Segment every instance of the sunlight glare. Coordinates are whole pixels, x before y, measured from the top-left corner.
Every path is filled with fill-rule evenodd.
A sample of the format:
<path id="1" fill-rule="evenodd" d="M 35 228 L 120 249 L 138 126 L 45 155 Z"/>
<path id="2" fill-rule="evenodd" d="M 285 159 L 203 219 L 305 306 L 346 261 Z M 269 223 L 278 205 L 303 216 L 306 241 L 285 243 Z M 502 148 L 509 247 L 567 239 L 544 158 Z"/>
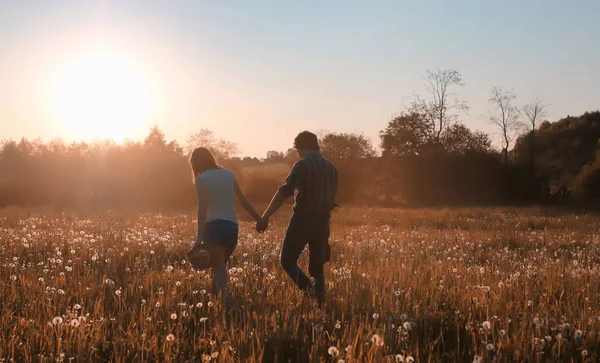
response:
<path id="1" fill-rule="evenodd" d="M 99 138 L 109 138 L 119 142 L 138 133 L 152 113 L 155 100 L 155 94 L 148 79 L 139 69 L 128 64 L 122 60 L 107 52 L 100 52 L 83 59 L 66 69 L 55 82 L 52 92 L 52 105 L 60 121 L 70 134 L 78 138 L 86 139 Z"/>

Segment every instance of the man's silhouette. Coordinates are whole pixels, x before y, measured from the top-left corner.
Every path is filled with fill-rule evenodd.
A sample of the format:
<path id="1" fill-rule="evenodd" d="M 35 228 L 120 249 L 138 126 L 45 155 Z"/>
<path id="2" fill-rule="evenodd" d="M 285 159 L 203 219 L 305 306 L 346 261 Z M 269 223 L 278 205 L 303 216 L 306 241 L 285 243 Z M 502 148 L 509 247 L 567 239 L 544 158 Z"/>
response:
<path id="1" fill-rule="evenodd" d="M 309 292 L 313 289 L 311 281 L 297 265 L 297 261 L 307 243 L 309 247 L 309 273 L 315 280 L 314 292 L 319 303 L 323 303 L 325 286 L 324 275 L 324 265 L 330 258 L 329 240 L 331 211 L 337 206 L 335 201 L 338 183 L 338 175 L 336 167 L 321 154 L 316 135 L 305 130 L 295 138 L 294 145 L 300 159 L 295 165 L 284 183 L 274 196 L 269 206 L 257 224 L 257 231 L 263 231 L 267 228 L 269 219 L 283 204 L 290 197 L 295 194 L 295 202 L 291 219 L 282 245 L 281 256 L 281 265 L 301 290 Z"/>

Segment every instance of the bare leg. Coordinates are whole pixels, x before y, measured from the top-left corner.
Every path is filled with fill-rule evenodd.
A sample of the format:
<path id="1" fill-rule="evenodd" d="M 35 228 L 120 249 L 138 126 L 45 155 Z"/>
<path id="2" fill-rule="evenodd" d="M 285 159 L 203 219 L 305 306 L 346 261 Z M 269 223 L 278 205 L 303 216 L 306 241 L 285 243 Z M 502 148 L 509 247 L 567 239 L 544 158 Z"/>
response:
<path id="1" fill-rule="evenodd" d="M 224 300 L 226 309 L 228 308 L 231 302 L 227 285 L 228 281 L 228 271 L 225 262 L 225 258 L 226 248 L 217 244 L 216 246 L 211 246 L 213 247 L 211 252 L 213 260 L 213 281 L 212 286 L 213 292 L 217 297 L 221 296 Z"/>

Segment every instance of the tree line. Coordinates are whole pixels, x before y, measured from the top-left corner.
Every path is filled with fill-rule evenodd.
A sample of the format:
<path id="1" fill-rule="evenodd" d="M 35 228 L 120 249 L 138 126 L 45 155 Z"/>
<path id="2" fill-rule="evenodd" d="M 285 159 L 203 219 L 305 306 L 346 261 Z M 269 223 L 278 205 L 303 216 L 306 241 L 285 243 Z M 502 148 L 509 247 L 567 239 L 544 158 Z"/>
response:
<path id="1" fill-rule="evenodd" d="M 588 200 L 600 197 L 600 113 L 596 111 L 575 117 L 569 116 L 552 123 L 545 119 L 547 106 L 540 98 L 519 107 L 515 91 L 492 87 L 489 100 L 492 110 L 488 117 L 490 123 L 496 126 L 502 140 L 502 150 L 495 150 L 488 134 L 470 129 L 459 120 L 469 109 L 467 102 L 456 97 L 455 90 L 465 86 L 460 73 L 455 70 L 427 71 L 425 78 L 426 97 L 415 96 L 407 108 L 390 119 L 379 135 L 380 152 L 376 151 L 370 139 L 355 133 L 326 133 L 319 135 L 322 152 L 337 165 L 340 175 L 339 200 L 346 203 L 430 205 L 487 204 L 579 199 Z M 78 142 L 67 144 L 60 140 L 45 142 L 38 140 L 3 140 L 0 155 L 0 205 L 28 205 L 88 206 L 106 208 L 178 208 L 194 206 L 195 198 L 187 156 L 194 147 L 205 146 L 212 151 L 223 166 L 232 169 L 251 196 L 260 201 L 267 200 L 283 177 L 270 175 L 267 167 L 261 175 L 245 176 L 243 171 L 246 167 L 285 163 L 291 166 L 298 158 L 292 148 L 285 151 L 269 151 L 264 158 L 240 157 L 236 144 L 216 136 L 210 130 L 202 129 L 190 135 L 185 144 L 167 140 L 157 127 L 153 127 L 145 139 L 117 144 L 108 140 L 90 143 Z"/>

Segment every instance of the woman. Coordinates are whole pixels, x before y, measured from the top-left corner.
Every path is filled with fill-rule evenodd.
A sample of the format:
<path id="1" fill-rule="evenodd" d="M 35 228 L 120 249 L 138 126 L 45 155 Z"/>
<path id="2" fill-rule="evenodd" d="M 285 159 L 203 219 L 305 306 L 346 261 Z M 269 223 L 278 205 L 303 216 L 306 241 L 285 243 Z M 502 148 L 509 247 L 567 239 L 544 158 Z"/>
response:
<path id="1" fill-rule="evenodd" d="M 226 264 L 238 243 L 238 225 L 234 202 L 234 193 L 238 198 L 241 204 L 258 223 L 261 218 L 252 204 L 243 193 L 234 175 L 231 170 L 219 167 L 210 151 L 205 148 L 196 148 L 192 153 L 190 161 L 198 199 L 198 229 L 197 240 L 188 255 L 204 243 L 211 255 L 210 261 L 213 272 L 213 291 L 217 296 L 220 292 L 227 296 L 228 269 L 227 271 Z"/>

